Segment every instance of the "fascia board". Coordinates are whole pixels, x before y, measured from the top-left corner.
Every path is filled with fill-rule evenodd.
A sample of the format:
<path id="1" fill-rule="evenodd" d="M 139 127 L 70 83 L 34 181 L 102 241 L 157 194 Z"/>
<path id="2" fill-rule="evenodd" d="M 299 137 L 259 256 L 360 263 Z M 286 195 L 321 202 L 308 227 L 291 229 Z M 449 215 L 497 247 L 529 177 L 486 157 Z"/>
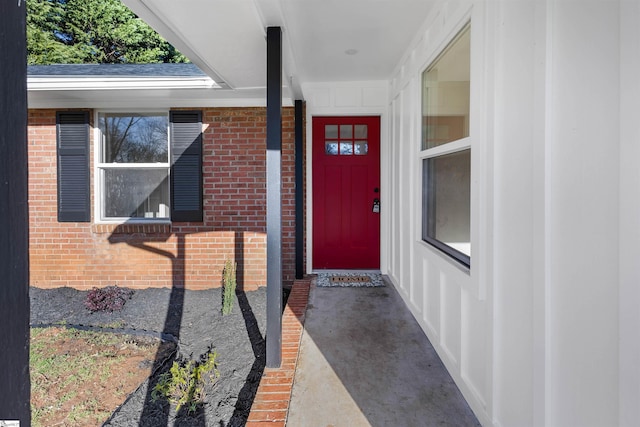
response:
<path id="1" fill-rule="evenodd" d="M 186 89 L 182 88 L 165 90 L 153 90 L 136 88 L 117 90 L 94 90 L 90 89 L 82 90 L 44 90 L 28 92 L 28 106 L 32 109 L 49 108 L 53 109 L 68 108 L 88 108 L 103 109 L 107 108 L 124 109 L 167 108 L 234 107 L 266 107 L 266 88 L 260 88 L 235 90 L 223 89 Z M 293 100 L 287 93 L 283 93 L 283 106 L 293 106 Z"/>
<path id="2" fill-rule="evenodd" d="M 183 77 L 177 78 L 124 78 L 120 77 L 116 78 L 92 77 L 75 78 L 63 77 L 32 77 L 27 79 L 27 91 L 67 90 L 107 90 L 130 89 L 218 89 L 222 88 L 212 78 L 195 78 L 191 77 L 187 78 Z"/>

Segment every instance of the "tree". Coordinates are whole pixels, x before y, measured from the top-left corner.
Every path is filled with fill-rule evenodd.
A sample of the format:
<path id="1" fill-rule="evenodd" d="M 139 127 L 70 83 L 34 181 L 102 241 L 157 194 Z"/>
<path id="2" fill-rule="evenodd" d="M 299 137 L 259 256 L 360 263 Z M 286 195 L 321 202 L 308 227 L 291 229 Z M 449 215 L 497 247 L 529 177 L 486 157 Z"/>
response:
<path id="1" fill-rule="evenodd" d="M 27 0 L 27 38 L 28 64 L 83 63 L 136 63 L 187 62 L 188 60 L 149 26 L 118 0 Z"/>

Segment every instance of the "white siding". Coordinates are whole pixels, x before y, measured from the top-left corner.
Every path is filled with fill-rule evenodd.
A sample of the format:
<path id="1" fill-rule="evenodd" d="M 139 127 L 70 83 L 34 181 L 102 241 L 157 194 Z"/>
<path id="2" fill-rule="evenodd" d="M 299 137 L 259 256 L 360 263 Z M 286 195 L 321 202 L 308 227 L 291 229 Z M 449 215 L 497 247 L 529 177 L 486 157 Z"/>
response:
<path id="1" fill-rule="evenodd" d="M 620 305 L 619 316 L 620 334 L 619 365 L 620 397 L 620 426 L 635 426 L 640 418 L 640 270 L 639 266 L 640 254 L 640 151 L 640 122 L 639 118 L 640 106 L 640 2 L 622 2 L 620 11 L 621 23 L 621 79 L 620 83 L 621 93 L 620 178 L 620 284 L 619 297 Z"/>
<path id="2" fill-rule="evenodd" d="M 376 110 L 383 117 L 382 154 L 383 221 L 382 272 L 387 273 L 438 352 L 462 392 L 483 425 L 508 426 L 593 426 L 636 425 L 640 416 L 640 122 L 640 5 L 635 1 L 614 0 L 439 1 L 387 84 L 384 106 L 365 103 L 366 82 L 337 96 L 343 85 L 328 84 L 311 92 L 305 89 L 310 117 L 315 114 L 368 114 Z M 422 72 L 465 23 L 471 20 L 471 124 L 472 169 L 471 226 L 472 261 L 467 270 L 421 241 L 420 113 Z"/>
<path id="3" fill-rule="evenodd" d="M 478 42 L 485 39 L 483 9 L 473 8 L 470 2 L 443 2 L 431 16 L 390 83 L 391 109 L 391 128 L 400 130 L 391 134 L 390 148 L 395 154 L 388 169 L 399 171 L 390 184 L 391 193 L 399 195 L 391 219 L 400 219 L 400 224 L 390 224 L 391 260 L 398 253 L 400 262 L 390 262 L 388 273 L 414 315 L 425 331 L 475 412 L 484 424 L 490 423 L 490 414 L 487 405 L 490 400 L 491 379 L 489 354 L 491 337 L 489 315 L 482 276 L 487 274 L 487 266 L 477 265 L 475 255 L 478 241 L 479 207 L 479 191 L 486 193 L 490 181 L 480 176 L 481 169 L 476 166 L 484 152 L 487 127 L 482 122 L 487 103 L 481 97 L 481 82 L 485 80 L 481 53 L 474 51 L 472 55 L 471 133 L 472 161 L 472 266 L 470 270 L 457 265 L 421 240 L 421 208 L 422 188 L 420 151 L 421 143 L 421 73 L 467 22 L 471 20 L 472 50 L 478 48 Z"/>

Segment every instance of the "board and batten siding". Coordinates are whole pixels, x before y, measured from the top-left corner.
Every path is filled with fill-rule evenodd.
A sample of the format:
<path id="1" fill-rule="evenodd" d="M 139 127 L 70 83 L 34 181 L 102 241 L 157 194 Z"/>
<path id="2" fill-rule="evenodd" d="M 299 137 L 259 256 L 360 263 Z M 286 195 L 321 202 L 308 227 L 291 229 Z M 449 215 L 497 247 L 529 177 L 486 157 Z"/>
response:
<path id="1" fill-rule="evenodd" d="M 596 0 L 578 8 L 572 1 L 457 1 L 439 1 L 398 65 L 389 84 L 389 155 L 382 164 L 389 172 L 386 191 L 394 196 L 387 216 L 388 244 L 383 250 L 389 275 L 483 425 L 505 426 L 630 425 L 637 423 L 640 394 L 640 344 L 637 339 L 640 323 L 637 256 L 640 245 L 637 122 L 640 61 L 640 6 L 635 2 Z M 420 240 L 421 191 L 420 158 L 421 75 L 463 25 L 471 21 L 471 113 L 470 132 L 472 156 L 471 220 L 471 268 L 467 271 Z"/>
<path id="2" fill-rule="evenodd" d="M 640 3 L 621 0 L 593 0 L 580 7 L 568 0 L 509 1 L 445 0 L 435 2 L 431 13 L 401 58 L 389 81 L 302 84 L 307 102 L 307 123 L 316 115 L 381 115 L 381 272 L 388 275 L 435 348 L 480 422 L 486 426 L 632 426 L 640 417 L 640 287 L 640 254 L 640 175 L 637 113 L 640 101 Z M 471 22 L 471 266 L 468 270 L 421 240 L 421 74 L 464 25 Z M 312 158 L 307 158 L 307 180 L 311 175 Z M 307 233 L 312 234 L 312 217 L 307 217 Z M 311 259 L 311 239 L 307 240 L 307 260 Z M 310 128 L 307 124 L 307 145 L 312 143 Z M 309 194 L 306 211 L 311 213 L 312 199 Z"/>
<path id="3" fill-rule="evenodd" d="M 489 226 L 486 215 L 481 214 L 480 195 L 490 193 L 491 175 L 482 175 L 481 159 L 487 152 L 486 141 L 487 127 L 483 125 L 487 105 L 482 92 L 482 83 L 487 79 L 482 57 L 487 37 L 484 10 L 467 2 L 442 2 L 430 16 L 389 83 L 389 150 L 391 155 L 383 160 L 390 171 L 388 193 L 394 196 L 389 208 L 389 244 L 385 253 L 388 258 L 387 273 L 438 352 L 445 365 L 483 425 L 489 425 L 491 418 L 491 327 L 487 289 L 486 284 L 489 272 L 482 249 L 489 245 L 484 237 Z M 471 269 L 464 267 L 421 240 L 422 196 L 421 157 L 421 127 L 422 73 L 467 22 L 471 22 L 471 103 L 470 132 L 472 156 L 472 185 L 471 196 L 472 246 Z"/>

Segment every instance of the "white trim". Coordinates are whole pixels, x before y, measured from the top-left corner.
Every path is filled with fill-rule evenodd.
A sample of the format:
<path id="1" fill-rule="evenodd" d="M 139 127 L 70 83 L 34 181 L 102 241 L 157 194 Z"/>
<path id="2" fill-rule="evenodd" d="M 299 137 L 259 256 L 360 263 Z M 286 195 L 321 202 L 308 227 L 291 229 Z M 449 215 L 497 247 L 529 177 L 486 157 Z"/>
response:
<path id="1" fill-rule="evenodd" d="M 245 90 L 205 89 L 144 89 L 132 88 L 127 90 L 76 90 L 70 91 L 64 90 L 30 91 L 28 95 L 28 105 L 30 109 L 40 109 L 49 108 L 54 109 L 77 108 L 109 109 L 142 110 L 164 108 L 168 110 L 174 108 L 205 108 L 228 107 L 266 107 L 265 89 Z M 291 108 L 295 102 L 289 97 L 283 97 L 283 106 Z"/>
<path id="2" fill-rule="evenodd" d="M 94 113 L 93 130 L 94 134 L 93 145 L 94 154 L 92 164 L 94 175 L 94 214 L 93 216 L 95 224 L 114 224 L 130 222 L 158 224 L 159 223 L 171 223 L 170 212 L 170 205 L 168 205 L 169 210 L 168 217 L 156 218 L 128 217 L 121 217 L 103 218 L 103 201 L 102 178 L 104 170 L 109 169 L 128 169 L 132 168 L 149 169 L 156 169 L 167 170 L 167 176 L 170 180 L 171 166 L 171 148 L 170 123 L 169 110 L 163 109 L 139 109 L 135 110 L 117 109 L 95 109 Z M 165 115 L 167 119 L 167 162 L 159 163 L 105 163 L 101 161 L 102 135 L 99 124 L 100 115 L 109 113 L 123 113 L 157 115 Z M 169 186 L 169 204 L 171 200 L 171 191 Z"/>
<path id="3" fill-rule="evenodd" d="M 419 159 L 431 158 L 445 155 L 454 153 L 468 149 L 472 147 L 471 142 L 472 141 L 471 137 L 467 137 L 447 143 L 425 150 L 421 151 L 419 155 Z"/>
<path id="4" fill-rule="evenodd" d="M 313 162 L 312 149 L 312 117 L 329 116 L 339 116 L 343 117 L 358 116 L 380 116 L 380 171 L 381 175 L 380 189 L 383 194 L 387 194 L 388 182 L 384 182 L 387 176 L 383 154 L 388 152 L 388 81 L 366 81 L 330 82 L 323 82 L 303 84 L 302 88 L 306 101 L 306 128 L 305 132 L 306 144 L 306 273 L 311 274 L 313 270 L 313 195 L 312 166 Z M 386 235 L 388 228 L 384 225 L 388 219 L 384 206 L 381 210 L 381 236 L 380 265 L 382 274 L 386 274 L 388 267 L 385 258 L 386 247 L 388 240 Z"/>
<path id="5" fill-rule="evenodd" d="M 28 91 L 82 90 L 115 90 L 138 89 L 221 89 L 222 87 L 209 77 L 94 77 L 55 77 L 51 76 L 43 77 L 34 77 L 27 78 L 27 87 Z"/>
<path id="6" fill-rule="evenodd" d="M 311 274 L 315 271 L 313 265 L 313 182 L 312 178 L 313 174 L 313 133 L 312 129 L 313 123 L 313 118 L 318 117 L 336 116 L 337 117 L 362 117 L 367 116 L 378 117 L 380 126 L 379 135 L 379 157 L 380 189 L 381 199 L 383 204 L 389 204 L 391 200 L 390 195 L 385 195 L 385 188 L 389 187 L 384 183 L 387 176 L 383 153 L 383 146 L 385 153 L 387 150 L 388 138 L 386 138 L 387 132 L 387 121 L 386 114 L 377 113 L 369 114 L 317 114 L 311 115 L 307 107 L 307 113 L 306 120 L 307 126 L 306 133 L 306 174 L 307 178 L 306 183 L 307 187 L 306 196 L 307 200 L 306 207 L 306 226 L 307 274 Z M 389 211 L 383 207 L 380 211 L 380 241 L 379 262 L 381 274 L 386 274 L 387 268 L 386 247 L 388 240 L 386 234 L 388 229 L 385 225 L 388 220 L 387 216 Z M 359 271 L 357 270 L 347 270 L 350 271 Z"/>

